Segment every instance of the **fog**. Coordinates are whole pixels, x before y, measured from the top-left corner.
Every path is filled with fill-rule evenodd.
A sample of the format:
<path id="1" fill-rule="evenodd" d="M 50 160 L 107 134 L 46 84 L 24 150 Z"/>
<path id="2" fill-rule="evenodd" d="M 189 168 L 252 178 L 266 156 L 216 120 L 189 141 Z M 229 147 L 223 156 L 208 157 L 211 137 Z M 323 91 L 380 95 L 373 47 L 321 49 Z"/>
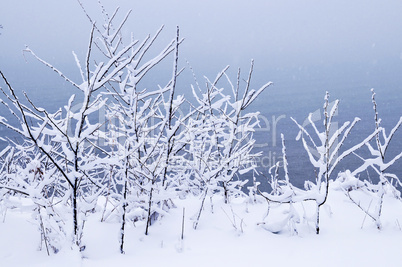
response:
<path id="1" fill-rule="evenodd" d="M 312 0 L 292 1 L 288 0 L 276 1 L 251 0 L 247 1 L 219 0 L 194 1 L 179 0 L 136 1 L 122 0 L 118 1 L 104 0 L 103 4 L 111 14 L 116 6 L 121 6 L 121 17 L 129 9 L 134 10 L 128 25 L 140 40 L 148 33 L 154 33 L 163 23 L 165 27 L 160 43 L 174 38 L 176 25 L 180 26 L 181 36 L 187 38 L 181 49 L 181 55 L 202 71 L 212 68 L 216 72 L 227 64 L 235 67 L 248 65 L 252 57 L 259 68 L 282 68 L 340 64 L 376 64 L 381 61 L 394 60 L 401 60 L 402 46 L 402 18 L 400 14 L 402 2 L 397 0 L 381 1 L 354 0 L 328 1 Z M 3 27 L 0 38 L 0 58 L 2 69 L 6 70 L 10 65 L 23 64 L 25 60 L 21 51 L 27 44 L 40 56 L 60 65 L 72 63 L 71 51 L 85 52 L 91 26 L 81 9 L 77 1 L 65 0 L 41 0 L 33 1 L 23 0 L 11 1 L 2 1 L 0 9 L 0 23 Z M 92 16 L 100 15 L 100 9 L 96 1 L 82 1 Z"/>

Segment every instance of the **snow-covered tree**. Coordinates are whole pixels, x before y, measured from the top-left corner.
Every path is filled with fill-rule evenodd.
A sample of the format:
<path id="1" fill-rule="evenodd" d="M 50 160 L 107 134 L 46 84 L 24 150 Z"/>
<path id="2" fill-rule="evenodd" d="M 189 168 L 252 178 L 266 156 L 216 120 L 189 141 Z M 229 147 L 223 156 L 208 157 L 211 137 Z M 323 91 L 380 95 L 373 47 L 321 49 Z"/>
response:
<path id="1" fill-rule="evenodd" d="M 324 99 L 323 128 L 321 132 L 312 119 L 312 113 L 309 114 L 308 120 L 315 136 L 309 133 L 306 128 L 298 123 L 295 119 L 291 118 L 298 127 L 300 131 L 296 139 L 301 141 L 310 161 L 314 168 L 316 176 L 315 179 L 306 181 L 304 190 L 300 190 L 292 185 L 289 179 L 286 162 L 284 163 L 285 173 L 285 181 L 282 187 L 282 192 L 278 195 L 276 190 L 274 190 L 274 195 L 265 193 L 261 193 L 267 200 L 280 203 L 292 203 L 304 201 L 315 201 L 316 205 L 316 211 L 315 230 L 318 235 L 319 231 L 320 210 L 321 206 L 325 204 L 328 197 L 330 179 L 334 170 L 341 161 L 346 157 L 363 146 L 369 141 L 378 133 L 379 129 L 370 135 L 362 141 L 354 146 L 343 151 L 340 150 L 346 139 L 355 125 L 360 119 L 356 117 L 352 123 L 348 121 L 344 123 L 341 127 L 334 129 L 332 125 L 335 114 L 339 104 L 339 100 L 334 101 L 334 104 L 330 108 L 329 97 L 329 93 L 327 92 Z"/>
<path id="2" fill-rule="evenodd" d="M 186 149 L 188 154 L 188 165 L 194 181 L 202 197 L 201 207 L 194 223 L 194 229 L 197 226 L 206 197 L 220 191 L 223 195 L 227 204 L 232 194 L 243 194 L 241 188 L 247 181 L 239 179 L 241 175 L 250 171 L 254 171 L 256 167 L 255 160 L 260 154 L 251 152 L 254 144 L 253 134 L 255 127 L 258 127 L 258 113 L 245 113 L 246 108 L 272 83 L 267 83 L 257 90 L 251 90 L 250 86 L 253 69 L 253 61 L 250 70 L 243 93 L 240 88 L 240 69 L 238 73 L 236 87 L 232 84 L 226 73 L 228 67 L 218 74 L 213 83 L 206 78 L 206 91 L 204 92 L 198 87 L 199 94 L 193 86 L 192 90 L 198 106 L 194 107 L 195 115 L 188 120 L 186 137 L 188 145 Z M 224 75 L 231 87 L 231 95 L 227 94 L 223 88 L 218 88 L 218 83 Z"/>
<path id="3" fill-rule="evenodd" d="M 375 131 L 375 139 L 371 142 L 366 142 L 365 144 L 368 149 L 370 154 L 369 158 L 362 157 L 356 153 L 354 154 L 363 161 L 362 165 L 352 171 L 346 171 L 339 174 L 339 179 L 347 195 L 350 199 L 355 204 L 370 217 L 374 220 L 378 229 L 382 227 L 380 218 L 382 213 L 383 201 L 385 194 L 388 193 L 400 199 L 400 193 L 396 188 L 396 186 L 401 186 L 402 184 L 399 177 L 393 173 L 388 172 L 388 169 L 402 157 L 402 152 L 396 155 L 392 158 L 386 160 L 387 151 L 395 134 L 402 124 L 402 117 L 398 118 L 400 119 L 387 135 L 385 128 L 380 127 L 381 119 L 379 118 L 374 89 L 372 89 L 372 100 L 374 113 Z M 367 207 L 363 207 L 361 203 L 354 197 L 350 193 L 354 190 L 364 191 L 367 194 L 372 195 L 375 205 L 372 205 L 373 208 Z M 370 170 L 373 170 L 378 176 L 378 184 L 372 184 L 369 180 L 360 181 L 356 178 Z"/>
<path id="4" fill-rule="evenodd" d="M 162 49 L 159 54 L 150 57 L 150 51 L 163 28 L 162 26 L 153 37 L 148 36 L 141 42 L 130 40 L 134 45 L 130 48 L 130 53 L 119 61 L 127 60 L 127 65 L 119 71 L 118 76 L 112 77 L 108 82 L 103 94 L 110 98 L 106 110 L 106 128 L 101 135 L 105 138 L 106 146 L 105 152 L 107 160 L 101 165 L 108 170 L 109 179 L 105 179 L 108 189 L 106 207 L 109 202 L 120 207 L 114 211 L 120 211 L 121 220 L 120 243 L 120 251 L 124 254 L 124 240 L 126 221 L 130 218 L 135 220 L 139 217 L 128 215 L 133 212 L 139 214 L 138 210 L 142 210 L 140 218 L 145 217 L 147 222 L 145 233 L 148 234 L 150 224 L 168 202 L 162 195 L 171 183 L 172 167 L 170 163 L 177 153 L 176 136 L 181 123 L 176 114 L 179 107 L 184 100 L 181 96 L 175 98 L 176 79 L 178 75 L 178 47 L 182 41 L 179 37 L 179 31 L 177 27 L 177 36 Z M 110 17 L 104 9 L 105 22 L 101 28 L 95 27 L 101 36 L 94 41 L 102 54 L 110 60 L 114 59 L 119 53 L 118 47 L 124 44 L 124 40 L 122 30 L 130 14 L 130 10 L 117 28 L 113 26 L 118 9 Z M 172 78 L 162 87 L 152 84 L 150 88 L 143 88 L 142 81 L 149 72 L 174 51 L 173 70 Z M 91 16 L 84 10 L 91 22 Z"/>
<path id="5" fill-rule="evenodd" d="M 113 38 L 118 38 L 119 29 L 113 34 L 109 34 L 114 37 L 106 40 L 95 24 L 93 22 L 84 68 L 74 53 L 73 53 L 80 72 L 82 81 L 78 83 L 67 77 L 55 67 L 40 58 L 31 50 L 27 47 L 24 51 L 31 54 L 38 60 L 54 71 L 78 90 L 80 100 L 76 100 L 76 95 L 72 95 L 64 109 L 60 109 L 54 113 L 49 113 L 46 109 L 38 107 L 25 95 L 31 107 L 24 105 L 16 95 L 14 90 L 2 74 L 8 86 L 10 93 L 5 95 L 11 103 L 10 110 L 17 118 L 22 128 L 10 125 L 2 116 L 1 123 L 19 133 L 39 149 L 40 153 L 45 154 L 69 186 L 70 203 L 72 207 L 73 235 L 73 242 L 82 249 L 85 247 L 81 244 L 82 231 L 85 220 L 85 213 L 95 205 L 96 195 L 102 192 L 102 185 L 97 182 L 100 173 L 99 156 L 107 151 L 96 145 L 101 122 L 90 122 L 99 114 L 99 110 L 104 107 L 106 100 L 100 92 L 112 82 L 121 79 L 121 72 L 134 62 L 143 45 L 138 46 L 138 41 L 133 40 L 127 45 L 123 47 L 119 41 L 115 46 L 106 47 L 114 50 L 108 50 L 106 54 L 93 53 L 93 46 L 98 45 L 97 40 L 103 40 L 107 42 L 113 42 Z M 89 192 L 94 193 L 95 197 L 89 196 Z M 93 54 L 97 55 L 97 59 L 92 59 Z"/>
<path id="6" fill-rule="evenodd" d="M 11 204 L 6 197 L 17 195 L 30 199 L 33 203 L 31 207 L 33 217 L 41 235 L 41 248 L 44 243 L 48 254 L 52 251 L 53 253 L 57 253 L 61 248 L 66 239 L 65 224 L 63 218 L 56 209 L 57 203 L 64 196 L 65 189 L 58 179 L 62 178 L 58 174 L 53 165 L 44 155 L 38 152 L 38 148 L 26 142 L 19 144 L 9 140 L 11 144 L 0 154 L 0 189 L 2 193 L 3 206 L 4 204 L 6 209 Z"/>

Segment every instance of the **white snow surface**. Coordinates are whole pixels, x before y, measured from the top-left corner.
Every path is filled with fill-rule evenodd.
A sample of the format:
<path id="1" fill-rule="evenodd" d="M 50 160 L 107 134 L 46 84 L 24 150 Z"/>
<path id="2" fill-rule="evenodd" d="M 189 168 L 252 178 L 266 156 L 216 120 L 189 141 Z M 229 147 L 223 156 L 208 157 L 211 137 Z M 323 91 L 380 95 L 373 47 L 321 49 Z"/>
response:
<path id="1" fill-rule="evenodd" d="M 225 204 L 224 199 L 214 195 L 212 201 L 214 210 L 211 210 L 211 201 L 207 198 L 197 229 L 193 229 L 192 225 L 201 203 L 199 196 L 173 200 L 177 207 L 151 226 L 149 236 L 144 236 L 145 222 L 129 223 L 126 228 L 125 255 L 120 255 L 118 239 L 120 228 L 117 218 L 104 222 L 100 222 L 102 198 L 98 204 L 98 211 L 90 216 L 85 226 L 83 241 L 87 247 L 83 253 L 71 249 L 67 243 L 59 253 L 48 256 L 45 248 L 39 251 L 40 235 L 32 221 L 32 211 L 27 208 L 31 204 L 25 199 L 14 199 L 25 205 L 18 208 L 8 208 L 3 223 L 4 213 L 0 215 L 0 266 L 82 266 L 86 267 L 115 266 L 400 266 L 400 244 L 402 237 L 402 205 L 401 201 L 389 196 L 385 196 L 382 217 L 382 231 L 378 230 L 373 222 L 347 198 L 336 182 L 332 182 L 328 200 L 321 210 L 320 234 L 316 236 L 313 222 L 308 220 L 309 216 L 314 217 L 314 203 L 292 204 L 301 216 L 297 234 L 286 231 L 287 227 L 275 234 L 267 230 L 286 224 L 288 206 L 283 204 L 280 208 L 272 204 L 269 216 L 265 217 L 268 206 L 266 202 L 258 198 L 257 203 L 252 203 L 249 198 L 244 197 L 232 198 L 230 204 Z M 185 209 L 184 232 L 184 240 L 180 239 L 182 228 L 183 208 Z"/>

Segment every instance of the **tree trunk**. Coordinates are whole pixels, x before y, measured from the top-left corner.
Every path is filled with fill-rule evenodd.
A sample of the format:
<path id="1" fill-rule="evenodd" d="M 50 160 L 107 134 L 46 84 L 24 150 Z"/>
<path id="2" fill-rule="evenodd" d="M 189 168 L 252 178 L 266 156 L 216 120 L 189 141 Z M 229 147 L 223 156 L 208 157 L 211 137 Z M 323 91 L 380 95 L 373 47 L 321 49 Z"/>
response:
<path id="1" fill-rule="evenodd" d="M 122 218 L 122 222 L 120 236 L 120 253 L 122 254 L 126 253 L 124 251 L 124 245 L 125 227 L 126 217 L 127 197 L 127 180 L 126 180 L 124 185 L 123 202 L 123 206 L 122 204 L 123 209 Z"/>
<path id="2" fill-rule="evenodd" d="M 78 184 L 78 179 L 76 179 L 74 184 L 73 191 L 72 201 L 73 203 L 73 223 L 75 244 L 79 247 L 80 243 L 79 241 L 78 230 L 78 219 L 77 200 L 77 194 L 78 188 L 77 190 Z"/>
<path id="3" fill-rule="evenodd" d="M 318 235 L 320 230 L 319 226 L 320 216 L 320 206 L 322 205 L 317 203 L 317 207 L 316 218 L 316 234 Z"/>
<path id="4" fill-rule="evenodd" d="M 153 188 L 154 190 L 153 186 L 153 182 L 152 185 L 150 192 L 149 199 L 149 206 L 148 210 L 147 223 L 146 228 L 145 235 L 148 235 L 149 229 L 149 227 L 151 223 L 151 216 L 152 202 Z"/>

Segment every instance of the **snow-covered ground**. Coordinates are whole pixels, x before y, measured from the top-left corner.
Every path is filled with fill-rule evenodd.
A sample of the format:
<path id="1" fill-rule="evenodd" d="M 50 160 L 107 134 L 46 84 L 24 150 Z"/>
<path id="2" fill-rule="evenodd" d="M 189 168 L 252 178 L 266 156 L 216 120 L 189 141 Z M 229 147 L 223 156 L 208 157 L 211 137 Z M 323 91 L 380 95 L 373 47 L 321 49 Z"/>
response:
<path id="1" fill-rule="evenodd" d="M 202 213 L 197 230 L 192 227 L 194 217 L 202 201 L 197 197 L 190 197 L 183 200 L 177 199 L 173 201 L 178 208 L 171 209 L 168 214 L 151 226 L 149 236 L 144 235 L 145 223 L 139 222 L 128 225 L 126 232 L 125 256 L 119 253 L 118 233 L 121 227 L 117 220 L 111 219 L 107 222 L 100 222 L 101 211 L 91 215 L 84 229 L 84 242 L 87 249 L 83 252 L 73 251 L 67 243 L 58 254 L 47 256 L 45 247 L 41 252 L 38 248 L 40 244 L 40 233 L 32 222 L 30 209 L 19 208 L 8 209 L 4 221 L 0 223 L 0 266 L 7 266 L 151 266 L 400 266 L 400 244 L 402 237 L 402 202 L 389 196 L 384 199 L 382 218 L 382 230 L 378 231 L 375 224 L 332 183 L 328 200 L 321 212 L 321 231 L 319 235 L 315 235 L 314 224 L 309 217 L 314 215 L 314 204 L 306 202 L 295 207 L 301 217 L 301 223 L 297 225 L 297 233 L 292 233 L 286 225 L 281 232 L 274 233 L 268 231 L 280 226 L 286 215 L 287 206 L 276 207 L 271 205 L 270 214 L 266 217 L 268 204 L 262 200 L 257 203 L 249 203 L 249 199 L 242 197 L 232 199 L 231 204 L 226 204 L 218 196 L 214 196 L 212 203 L 208 200 Z M 184 207 L 184 239 L 181 240 L 183 209 Z M 23 204 L 30 205 L 24 199 Z"/>

